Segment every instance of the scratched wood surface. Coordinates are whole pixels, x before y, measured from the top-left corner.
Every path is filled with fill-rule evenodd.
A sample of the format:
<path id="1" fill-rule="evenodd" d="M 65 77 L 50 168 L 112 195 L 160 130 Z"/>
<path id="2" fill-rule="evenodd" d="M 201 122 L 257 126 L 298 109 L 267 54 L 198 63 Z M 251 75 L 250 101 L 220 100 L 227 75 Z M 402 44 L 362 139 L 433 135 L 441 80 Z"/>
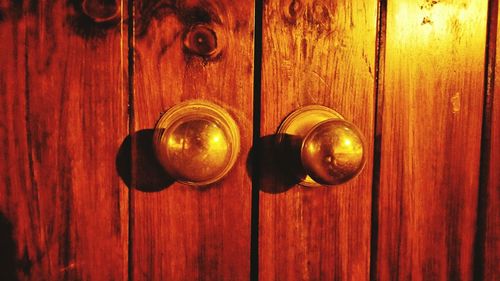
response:
<path id="1" fill-rule="evenodd" d="M 260 189 L 259 246 L 259 280 L 369 280 L 372 159 L 373 143 L 376 27 L 377 19 L 377 1 L 284 1 L 272 0 L 264 2 L 263 13 L 262 106 L 261 112 L 262 164 Z M 335 187 L 303 188 L 290 183 L 286 174 L 281 178 L 269 168 L 286 165 L 285 161 L 278 159 L 269 159 L 273 152 L 272 136 L 276 131 L 281 121 L 290 113 L 301 106 L 319 103 L 339 111 L 345 118 L 358 126 L 366 137 L 367 164 L 361 175 L 347 184 Z"/>
<path id="2" fill-rule="evenodd" d="M 487 1 L 388 1 L 385 46 L 385 67 L 383 77 L 381 124 L 381 154 L 378 220 L 378 248 L 376 276 L 377 280 L 471 280 L 473 272 L 473 244 L 476 227 L 482 112 L 484 93 L 484 77 Z"/>
<path id="3" fill-rule="evenodd" d="M 126 34 L 120 23 L 122 8 L 96 6 L 91 2 L 84 13 L 78 1 L 0 1 L 0 12 L 0 134 L 2 157 L 0 167 L 0 280 L 127 280 L 128 203 L 128 190 L 121 182 L 115 170 L 115 156 L 123 136 L 127 134 L 126 60 L 122 57 L 127 48 L 123 44 Z"/>
<path id="4" fill-rule="evenodd" d="M 253 2 L 219 1 L 135 1 L 134 36 L 135 54 L 134 58 L 133 133 L 131 216 L 131 275 L 136 280 L 247 280 L 250 275 L 250 245 L 251 183 L 246 164 L 252 138 L 253 68 Z M 146 166 L 154 161 L 151 157 L 151 138 L 152 130 L 161 113 L 182 101 L 192 99 L 203 99 L 221 105 L 234 117 L 241 131 L 241 151 L 235 167 L 225 179 L 208 187 L 196 188 L 174 183 L 159 170 Z M 204 26 L 198 34 L 196 26 Z M 185 38 L 194 38 L 194 42 Z"/>

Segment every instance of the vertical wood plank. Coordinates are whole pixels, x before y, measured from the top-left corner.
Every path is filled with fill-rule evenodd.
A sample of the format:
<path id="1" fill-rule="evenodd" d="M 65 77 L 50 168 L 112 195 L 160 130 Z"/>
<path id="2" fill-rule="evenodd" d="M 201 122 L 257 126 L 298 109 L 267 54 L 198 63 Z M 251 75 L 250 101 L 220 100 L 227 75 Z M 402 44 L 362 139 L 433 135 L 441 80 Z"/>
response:
<path id="1" fill-rule="evenodd" d="M 247 280 L 250 275 L 251 180 L 247 172 L 246 162 L 252 139 L 253 69 L 253 3 L 232 1 L 135 1 L 134 11 L 135 33 L 133 125 L 136 131 L 132 140 L 134 145 L 133 156 L 131 224 L 132 273 L 134 280 Z M 146 166 L 155 160 L 151 152 L 146 161 L 139 161 L 146 156 L 145 150 L 151 151 L 151 141 L 152 130 L 161 113 L 182 101 L 191 99 L 204 99 L 221 105 L 234 117 L 241 131 L 241 149 L 238 161 L 229 175 L 220 182 L 207 187 L 197 188 L 174 183 L 158 169 L 153 173 Z M 198 24 L 203 24 L 215 33 L 218 56 L 208 58 L 189 51 L 183 43 L 187 31 Z M 210 47 L 202 44 L 199 51 Z"/>
<path id="2" fill-rule="evenodd" d="M 383 76 L 381 163 L 380 174 L 377 273 L 377 280 L 472 280 L 473 242 L 476 226 L 482 111 L 483 102 L 487 1 L 458 1 L 388 1 L 387 12 L 385 67 Z"/>
<path id="3" fill-rule="evenodd" d="M 122 23 L 124 3 L 120 2 L 104 7 L 88 6 L 86 15 L 78 1 L 0 1 L 0 118 L 0 134 L 2 157 L 0 164 L 0 261 L 0 280 L 127 280 L 128 206 L 128 190 L 120 181 L 115 168 L 115 156 L 122 139 L 127 133 L 127 107 L 125 41 L 127 36 Z M 98 25 L 94 20 L 102 20 Z"/>
<path id="4" fill-rule="evenodd" d="M 483 252 L 482 264 L 477 266 L 483 266 L 483 280 L 494 280 L 500 278 L 500 269 L 498 265 L 500 264 L 500 54 L 500 40 L 498 37 L 498 31 L 500 28 L 500 22 L 497 17 L 493 23 L 498 24 L 493 32 L 490 29 L 490 37 L 493 41 L 492 33 L 496 35 L 496 49 L 494 75 L 494 90 L 490 98 L 489 103 L 490 107 L 488 107 L 490 116 L 489 135 L 489 149 L 485 152 L 489 154 L 489 168 L 485 191 L 485 200 L 480 202 L 485 202 L 485 226 L 483 235 L 484 241 L 482 246 Z M 494 1 L 494 8 L 492 4 L 489 9 L 495 9 L 494 15 L 498 16 L 498 1 Z"/>
<path id="5" fill-rule="evenodd" d="M 304 188 L 297 186 L 283 186 L 278 176 L 264 169 L 260 195 L 259 242 L 259 280 L 369 280 L 370 248 L 372 155 L 373 146 L 375 51 L 377 19 L 377 1 L 368 0 L 348 1 L 286 1 L 270 0 L 264 1 L 263 16 L 263 39 L 261 133 L 263 145 L 262 163 L 270 162 L 272 136 L 286 115 L 303 105 L 318 104 L 328 106 L 338 111 L 361 129 L 366 138 L 368 157 L 367 165 L 361 175 L 347 184 L 335 187 Z M 274 163 L 263 165 L 286 165 L 278 158 Z"/>

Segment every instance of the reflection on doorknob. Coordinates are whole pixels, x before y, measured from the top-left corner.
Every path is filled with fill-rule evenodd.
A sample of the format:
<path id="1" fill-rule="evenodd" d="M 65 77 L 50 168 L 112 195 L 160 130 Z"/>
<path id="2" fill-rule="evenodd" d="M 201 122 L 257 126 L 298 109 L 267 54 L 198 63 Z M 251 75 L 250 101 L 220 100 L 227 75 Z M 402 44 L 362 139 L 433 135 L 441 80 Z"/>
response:
<path id="1" fill-rule="evenodd" d="M 366 161 L 365 148 L 362 134 L 354 125 L 346 121 L 338 112 L 323 106 L 313 105 L 300 108 L 287 116 L 280 126 L 277 133 L 277 143 L 289 153 L 299 155 L 301 166 L 298 176 L 301 181 L 300 184 L 306 186 L 335 185 L 343 183 L 353 178 L 360 173 Z"/>
<path id="2" fill-rule="evenodd" d="M 178 181 L 187 184 L 197 186 L 207 185 L 216 182 L 226 175 L 234 165 L 240 148 L 240 137 L 239 130 L 234 120 L 226 110 L 219 106 L 210 102 L 201 100 L 192 100 L 176 105 L 163 114 L 157 123 L 154 132 L 153 143 L 158 161 L 168 174 Z"/>

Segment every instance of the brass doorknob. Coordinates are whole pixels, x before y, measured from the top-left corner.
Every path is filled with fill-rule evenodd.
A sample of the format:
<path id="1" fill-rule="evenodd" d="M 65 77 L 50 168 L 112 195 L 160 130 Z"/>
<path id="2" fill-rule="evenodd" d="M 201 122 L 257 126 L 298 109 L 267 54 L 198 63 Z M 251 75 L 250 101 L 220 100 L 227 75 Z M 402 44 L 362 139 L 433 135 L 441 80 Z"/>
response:
<path id="1" fill-rule="evenodd" d="M 235 164 L 240 147 L 240 137 L 239 130 L 234 120 L 226 110 L 219 106 L 210 102 L 201 100 L 192 100 L 176 105 L 163 114 L 157 123 L 154 132 L 153 143 L 158 161 L 168 174 L 179 182 L 196 186 L 208 185 L 219 180 L 227 174 Z"/>
<path id="2" fill-rule="evenodd" d="M 327 107 L 315 105 L 300 108 L 287 116 L 280 126 L 277 133 L 277 142 L 291 152 L 299 155 L 301 167 L 299 174 L 300 184 L 306 186 L 335 185 L 343 183 L 353 178 L 360 173 L 364 166 L 366 161 L 364 139 L 358 128 L 351 123 L 346 121 L 339 113 Z M 289 142 L 290 138 L 296 141 Z"/>

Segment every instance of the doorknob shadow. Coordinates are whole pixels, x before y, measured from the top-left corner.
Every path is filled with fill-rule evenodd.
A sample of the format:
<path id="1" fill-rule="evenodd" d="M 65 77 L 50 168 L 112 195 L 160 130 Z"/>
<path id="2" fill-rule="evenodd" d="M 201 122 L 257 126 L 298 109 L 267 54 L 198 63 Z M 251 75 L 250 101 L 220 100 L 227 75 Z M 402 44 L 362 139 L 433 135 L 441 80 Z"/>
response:
<path id="1" fill-rule="evenodd" d="M 176 181 L 166 173 L 157 160 L 155 154 L 153 147 L 153 129 L 146 129 L 138 131 L 133 134 L 126 137 L 120 147 L 116 157 L 116 168 L 120 177 L 129 188 L 134 188 L 146 192 L 158 192 L 168 187 Z"/>
<path id="2" fill-rule="evenodd" d="M 258 181 L 259 190 L 268 193 L 275 194 L 285 192 L 294 186 L 299 183 L 298 175 L 302 169 L 300 158 L 300 138 L 290 135 L 284 135 L 280 136 L 283 141 L 279 146 L 276 142 L 278 135 L 267 135 L 259 139 L 258 143 L 253 146 L 250 151 L 250 156 L 247 165 L 249 174 L 252 174 L 252 166 L 257 164 L 258 174 L 256 177 Z M 257 161 L 254 161 L 254 157 L 257 157 Z"/>
<path id="3" fill-rule="evenodd" d="M 13 236 L 13 227 L 10 221 L 0 212 L 0 280 L 10 281 L 14 281 L 18 280 L 17 275 L 17 264 L 18 266 L 16 251 L 17 246 Z"/>

